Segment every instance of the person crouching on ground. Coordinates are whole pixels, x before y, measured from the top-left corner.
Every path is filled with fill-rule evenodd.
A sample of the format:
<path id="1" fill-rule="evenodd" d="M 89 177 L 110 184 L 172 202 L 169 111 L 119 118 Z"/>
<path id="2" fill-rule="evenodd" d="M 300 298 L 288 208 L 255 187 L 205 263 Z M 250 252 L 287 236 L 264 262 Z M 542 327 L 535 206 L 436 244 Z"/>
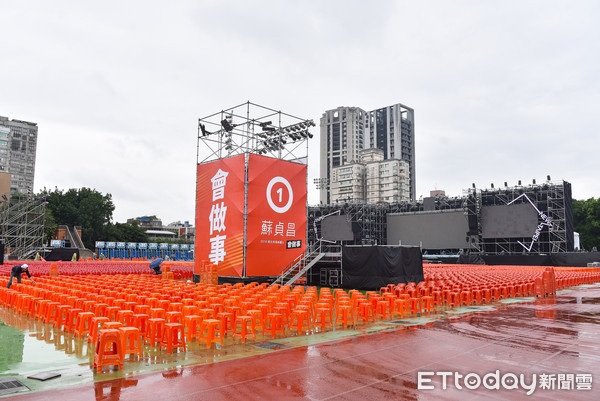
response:
<path id="1" fill-rule="evenodd" d="M 13 278 L 16 277 L 18 283 L 21 283 L 21 276 L 23 272 L 25 272 L 30 280 L 34 283 L 36 282 L 31 278 L 31 275 L 28 269 L 28 265 L 26 264 L 22 264 L 24 265 L 19 265 L 15 266 L 11 269 L 11 273 L 10 278 L 8 284 L 6 288 L 10 288 L 12 284 Z"/>

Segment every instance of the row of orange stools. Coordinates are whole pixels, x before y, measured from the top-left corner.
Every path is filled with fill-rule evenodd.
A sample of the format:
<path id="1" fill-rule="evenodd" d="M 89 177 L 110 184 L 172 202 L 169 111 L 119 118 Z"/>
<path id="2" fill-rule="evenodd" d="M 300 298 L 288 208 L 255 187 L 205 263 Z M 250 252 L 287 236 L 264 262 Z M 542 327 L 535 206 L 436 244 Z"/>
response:
<path id="1" fill-rule="evenodd" d="M 16 284 L 9 290 L 5 289 L 6 279 L 0 290 L 0 302 L 18 312 L 41 320 L 82 337 L 87 335 L 89 342 L 96 346 L 96 353 L 109 348 L 116 354 L 141 353 L 142 345 L 156 346 L 169 352 L 186 349 L 186 343 L 196 342 L 209 348 L 216 344 L 223 346 L 225 339 L 244 342 L 260 335 L 272 338 L 313 333 L 355 326 L 359 323 L 415 316 L 433 312 L 436 308 L 487 303 L 510 297 L 535 295 L 535 278 L 541 275 L 543 271 L 533 269 L 524 271 L 484 269 L 432 269 L 427 271 L 423 283 L 391 284 L 378 291 L 360 291 L 296 286 L 284 286 L 253 283 L 232 285 L 196 284 L 164 279 L 150 275 L 123 275 L 39 277 L 35 286 L 28 283 Z M 570 272 L 562 280 L 598 280 L 598 275 L 594 276 L 584 272 Z M 103 330 L 118 330 L 121 334 L 120 346 L 114 346 L 114 340 L 109 336 L 102 340 Z M 99 356 L 95 367 L 102 367 L 104 358 L 110 364 L 113 358 Z M 560 280 L 558 270 L 556 281 Z M 129 327 L 138 330 L 124 330 Z"/>

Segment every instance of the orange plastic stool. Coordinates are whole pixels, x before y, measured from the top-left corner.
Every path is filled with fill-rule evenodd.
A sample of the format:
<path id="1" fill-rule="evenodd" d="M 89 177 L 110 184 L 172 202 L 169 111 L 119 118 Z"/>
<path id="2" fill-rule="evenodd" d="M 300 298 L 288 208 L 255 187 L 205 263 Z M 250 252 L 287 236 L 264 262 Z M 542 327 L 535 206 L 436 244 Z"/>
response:
<path id="1" fill-rule="evenodd" d="M 291 318 L 290 329 L 295 330 L 298 335 L 306 331 L 311 332 L 311 324 L 309 316 L 309 311 L 301 309 L 295 309 L 292 313 Z"/>
<path id="2" fill-rule="evenodd" d="M 407 304 L 407 308 L 409 312 L 409 313 L 413 314 L 417 316 L 421 314 L 421 302 L 420 298 L 409 298 Z"/>
<path id="3" fill-rule="evenodd" d="M 396 317 L 396 315 L 399 315 L 401 319 L 405 317 L 409 314 L 407 306 L 407 300 L 405 299 L 396 299 L 394 302 L 394 308 L 392 312 L 392 318 Z"/>
<path id="4" fill-rule="evenodd" d="M 164 323 L 164 329 L 163 334 L 161 342 L 161 347 L 166 347 L 169 354 L 173 353 L 172 352 L 173 348 L 183 348 L 184 353 L 186 350 L 186 345 L 183 325 L 180 323 Z"/>
<path id="5" fill-rule="evenodd" d="M 68 312 L 71 308 L 71 306 L 62 304 L 56 306 L 55 311 L 56 312 L 54 320 L 54 326 L 58 328 L 58 329 L 62 329 L 63 325 L 66 325 L 66 323 L 68 319 Z"/>
<path id="6" fill-rule="evenodd" d="M 109 318 L 112 321 L 117 321 L 117 312 L 121 310 L 120 307 L 116 306 L 110 306 L 105 309 L 104 316 Z"/>
<path id="7" fill-rule="evenodd" d="M 388 316 L 389 305 L 389 301 L 384 299 L 381 299 L 377 301 L 376 308 L 376 317 L 378 317 L 384 320 L 386 320 Z M 337 315 L 336 318 L 337 320 Z"/>
<path id="8" fill-rule="evenodd" d="M 38 302 L 36 306 L 37 306 L 35 313 L 35 318 L 38 320 L 44 320 L 48 309 L 49 304 L 53 302 L 48 299 L 43 299 Z"/>
<path id="9" fill-rule="evenodd" d="M 251 309 L 247 311 L 247 314 L 251 316 L 252 318 L 252 329 L 255 334 L 258 330 L 262 331 L 264 327 L 264 321 L 262 317 L 262 311 L 261 311 L 257 309 Z"/>
<path id="10" fill-rule="evenodd" d="M 133 318 L 134 312 L 130 310 L 126 310 L 120 309 L 122 310 L 117 311 L 116 317 L 116 321 L 120 322 L 125 326 L 133 326 Z"/>
<path id="11" fill-rule="evenodd" d="M 219 312 L 216 317 L 221 321 L 220 332 L 221 337 L 224 338 L 227 333 L 233 334 L 235 328 L 234 324 L 235 322 L 233 318 L 233 313 L 229 312 Z"/>
<path id="12" fill-rule="evenodd" d="M 118 329 L 103 329 L 99 331 L 98 340 L 95 349 L 95 353 L 93 367 L 97 372 L 102 370 L 104 366 L 116 366 L 120 369 L 123 369 L 123 352 L 121 334 Z"/>
<path id="13" fill-rule="evenodd" d="M 90 328 L 87 341 L 92 344 L 96 344 L 98 336 L 98 333 L 104 323 L 106 323 L 110 321 L 107 317 L 102 316 L 100 317 L 93 317 L 91 320 L 90 324 Z"/>
<path id="14" fill-rule="evenodd" d="M 203 342 L 206 344 L 206 348 L 211 348 L 213 343 L 220 343 L 223 347 L 223 337 L 218 336 L 215 334 L 220 333 L 221 329 L 220 330 L 221 321 L 217 319 L 204 319 L 201 324 L 201 333 L 198 339 L 198 343 Z"/>
<path id="15" fill-rule="evenodd" d="M 46 312 L 44 319 L 44 323 L 47 324 L 54 324 L 56 315 L 56 309 L 60 304 L 61 303 L 54 301 L 52 301 L 47 305 Z"/>
<path id="16" fill-rule="evenodd" d="M 425 296 L 421 298 L 422 304 L 422 311 L 424 312 L 431 313 L 434 309 L 434 300 L 433 296 Z"/>
<path id="17" fill-rule="evenodd" d="M 252 316 L 243 315 L 237 315 L 235 323 L 235 328 L 233 338 L 240 338 L 241 342 L 245 343 L 247 337 L 251 336 L 255 341 L 256 337 L 252 324 Z M 240 330 L 238 331 L 238 326 Z M 247 325 L 250 324 L 250 327 Z"/>
<path id="18" fill-rule="evenodd" d="M 83 338 L 89 334 L 91 328 L 92 320 L 95 316 L 92 312 L 80 312 L 77 316 L 77 320 L 74 332 L 74 335 L 79 338 Z"/>
<path id="19" fill-rule="evenodd" d="M 267 314 L 267 319 L 265 328 L 263 334 L 269 334 L 272 338 L 276 338 L 277 334 L 285 335 L 285 329 L 282 320 L 284 316 L 280 313 L 274 312 Z"/>
<path id="20" fill-rule="evenodd" d="M 351 305 L 340 305 L 339 308 L 338 314 L 336 317 L 336 326 L 339 320 L 341 321 L 343 327 L 348 327 L 349 325 L 354 326 L 354 316 L 353 309 Z M 388 302 L 386 301 L 378 301 L 378 305 L 382 302 L 386 305 L 385 308 L 387 309 Z"/>
<path id="21" fill-rule="evenodd" d="M 357 320 L 361 320 L 367 323 L 375 319 L 371 302 L 366 299 L 357 299 Z"/>
<path id="22" fill-rule="evenodd" d="M 183 321 L 183 315 L 181 311 L 170 311 L 165 313 L 165 318 L 168 323 L 182 323 Z"/>
<path id="23" fill-rule="evenodd" d="M 165 309 L 161 308 L 150 308 L 149 313 L 150 317 L 153 318 L 160 318 L 165 319 L 166 317 L 165 312 L 166 314 Z"/>
<path id="24" fill-rule="evenodd" d="M 94 305 L 93 308 L 92 312 L 97 316 L 105 316 L 105 313 L 106 309 L 109 305 L 105 303 L 98 303 Z"/>
<path id="25" fill-rule="evenodd" d="M 145 314 L 149 315 L 150 307 L 151 306 L 147 305 L 138 304 L 133 308 L 134 314 Z"/>
<path id="26" fill-rule="evenodd" d="M 202 317 L 197 315 L 186 315 L 183 320 L 184 329 L 187 342 L 190 342 L 200 337 L 200 331 L 199 331 L 201 327 Z"/>
<path id="27" fill-rule="evenodd" d="M 162 339 L 163 332 L 164 330 L 165 320 L 161 318 L 152 318 L 148 319 L 146 328 L 145 337 L 145 342 L 149 343 L 150 345 L 154 347 L 156 343 L 160 343 Z"/>
<path id="28" fill-rule="evenodd" d="M 315 317 L 314 321 L 315 325 L 320 327 L 321 331 L 324 331 L 326 326 L 333 327 L 333 322 L 331 309 L 326 307 L 317 307 L 315 311 Z"/>
<path id="29" fill-rule="evenodd" d="M 142 346 L 143 338 L 140 331 L 137 327 L 119 327 L 118 330 L 120 331 L 121 335 L 123 353 L 123 357 L 133 353 L 137 353 L 141 359 L 143 355 L 142 350 Z"/>
<path id="30" fill-rule="evenodd" d="M 133 327 L 137 327 L 140 331 L 140 333 L 145 333 L 146 329 L 147 322 L 149 318 L 148 314 L 141 313 L 137 313 L 133 315 L 132 321 L 132 325 Z"/>

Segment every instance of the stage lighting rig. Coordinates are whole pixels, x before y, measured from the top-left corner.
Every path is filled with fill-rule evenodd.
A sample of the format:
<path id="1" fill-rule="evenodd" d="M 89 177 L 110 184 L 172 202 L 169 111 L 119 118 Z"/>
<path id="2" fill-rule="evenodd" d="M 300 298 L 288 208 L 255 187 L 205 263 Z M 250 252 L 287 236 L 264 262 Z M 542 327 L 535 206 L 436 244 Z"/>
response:
<path id="1" fill-rule="evenodd" d="M 201 130 L 202 134 L 202 136 L 206 136 L 212 134 L 212 133 L 207 131 L 205 125 L 201 123 L 199 123 L 199 126 Z"/>
<path id="2" fill-rule="evenodd" d="M 198 119 L 198 149 L 197 158 L 199 163 L 246 153 L 265 154 L 269 156 L 285 160 L 298 161 L 308 159 L 308 146 L 307 139 L 313 137 L 308 131 L 309 127 L 316 125 L 312 120 L 299 118 L 272 108 L 265 107 L 250 102 L 246 102 L 233 107 L 227 108 L 202 118 Z"/>

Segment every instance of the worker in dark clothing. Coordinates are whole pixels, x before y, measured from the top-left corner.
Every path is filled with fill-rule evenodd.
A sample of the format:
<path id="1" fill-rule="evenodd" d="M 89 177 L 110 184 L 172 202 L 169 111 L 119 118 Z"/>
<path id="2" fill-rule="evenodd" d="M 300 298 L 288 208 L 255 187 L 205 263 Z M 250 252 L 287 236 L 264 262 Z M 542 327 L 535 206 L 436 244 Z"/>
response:
<path id="1" fill-rule="evenodd" d="M 15 266 L 11 269 L 11 273 L 9 281 L 7 287 L 9 289 L 12 284 L 13 278 L 16 277 L 18 283 L 21 283 L 21 276 L 23 272 L 25 272 L 30 280 L 34 283 L 36 282 L 31 278 L 31 274 L 29 272 L 27 263 L 22 265 L 19 265 Z"/>

